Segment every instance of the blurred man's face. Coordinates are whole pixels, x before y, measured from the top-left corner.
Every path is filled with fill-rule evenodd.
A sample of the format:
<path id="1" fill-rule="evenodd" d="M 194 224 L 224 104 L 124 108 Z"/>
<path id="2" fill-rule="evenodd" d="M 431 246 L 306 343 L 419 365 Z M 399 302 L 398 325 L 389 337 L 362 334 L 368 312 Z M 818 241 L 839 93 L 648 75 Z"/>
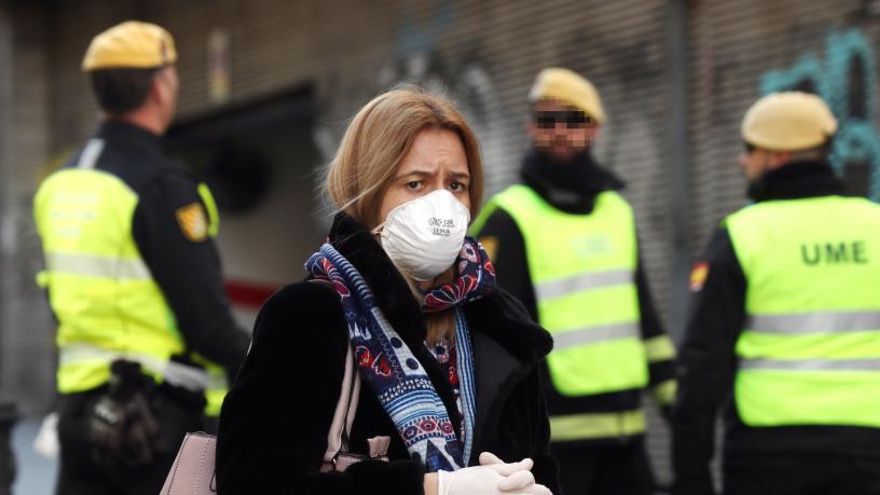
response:
<path id="1" fill-rule="evenodd" d="M 776 152 L 745 144 L 745 149 L 739 156 L 738 162 L 744 173 L 749 183 L 754 183 L 761 179 L 768 172 L 776 169 L 789 161 L 790 154 L 787 152 Z"/>
<path id="2" fill-rule="evenodd" d="M 570 160 L 573 156 L 589 147 L 598 135 L 599 125 L 582 111 L 574 107 L 555 100 L 538 100 L 533 106 L 533 112 L 529 123 L 528 130 L 535 147 L 561 161 Z"/>

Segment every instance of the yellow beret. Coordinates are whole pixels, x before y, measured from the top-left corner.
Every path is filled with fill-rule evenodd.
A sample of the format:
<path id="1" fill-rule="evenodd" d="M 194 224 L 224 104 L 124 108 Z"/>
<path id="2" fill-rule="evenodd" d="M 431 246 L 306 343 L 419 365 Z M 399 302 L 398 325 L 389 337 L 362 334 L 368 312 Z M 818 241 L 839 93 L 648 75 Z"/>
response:
<path id="1" fill-rule="evenodd" d="M 594 85 L 584 78 L 570 70 L 562 68 L 546 68 L 539 73 L 529 94 L 529 100 L 533 102 L 543 99 L 553 99 L 578 108 L 599 123 L 604 123 L 606 116 L 599 95 Z"/>
<path id="2" fill-rule="evenodd" d="M 764 149 L 782 151 L 798 151 L 818 146 L 826 142 L 837 131 L 837 121 L 824 101 L 816 95 L 802 92 L 791 91 L 770 94 L 762 98 L 750 107 L 743 120 L 741 129 L 742 137 L 747 143 Z"/>
<path id="3" fill-rule="evenodd" d="M 135 21 L 128 21 L 117 25 L 95 36 L 91 42 L 82 63 L 82 70 L 87 72 L 101 69 L 124 68 L 156 68 L 176 61 L 177 55 L 173 39 L 169 32 L 158 25 Z"/>

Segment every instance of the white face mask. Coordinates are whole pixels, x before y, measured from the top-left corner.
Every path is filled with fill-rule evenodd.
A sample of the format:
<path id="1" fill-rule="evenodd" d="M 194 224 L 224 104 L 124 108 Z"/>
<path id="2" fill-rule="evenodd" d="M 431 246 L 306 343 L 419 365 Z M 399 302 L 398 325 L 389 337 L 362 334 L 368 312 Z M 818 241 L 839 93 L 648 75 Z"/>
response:
<path id="1" fill-rule="evenodd" d="M 433 279 L 451 266 L 462 248 L 470 217 L 469 211 L 449 190 L 441 189 L 395 207 L 388 214 L 384 222 L 372 232 L 380 232 L 382 246 L 390 258 L 400 270 L 417 281 L 428 281 Z"/>

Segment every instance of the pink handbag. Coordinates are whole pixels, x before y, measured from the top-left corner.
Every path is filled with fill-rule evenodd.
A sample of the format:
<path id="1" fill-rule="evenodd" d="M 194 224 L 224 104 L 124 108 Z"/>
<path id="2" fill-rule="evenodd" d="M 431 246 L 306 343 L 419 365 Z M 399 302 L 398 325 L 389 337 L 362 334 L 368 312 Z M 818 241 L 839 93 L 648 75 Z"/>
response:
<path id="1" fill-rule="evenodd" d="M 368 439 L 370 456 L 348 453 L 348 439 L 357 406 L 360 384 L 360 376 L 354 368 L 354 359 L 350 349 L 346 355 L 345 372 L 339 398 L 328 433 L 326 450 L 320 472 L 344 471 L 351 465 L 369 458 L 388 461 L 387 452 L 390 442 L 390 437 L 380 436 Z M 215 464 L 216 437 L 202 432 L 187 433 L 159 495 L 210 495 L 216 493 Z"/>

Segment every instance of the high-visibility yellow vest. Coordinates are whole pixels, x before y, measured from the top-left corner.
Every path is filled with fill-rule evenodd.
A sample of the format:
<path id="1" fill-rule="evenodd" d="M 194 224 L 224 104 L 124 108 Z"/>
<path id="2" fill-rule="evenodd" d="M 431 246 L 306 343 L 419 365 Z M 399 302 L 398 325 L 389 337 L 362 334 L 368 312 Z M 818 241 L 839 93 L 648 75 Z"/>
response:
<path id="1" fill-rule="evenodd" d="M 59 322 L 56 340 L 59 349 L 58 388 L 61 393 L 73 393 L 92 389 L 107 382 L 110 374 L 109 364 L 117 358 L 139 362 L 146 373 L 161 381 L 192 390 L 206 391 L 214 383 L 206 370 L 170 361 L 171 356 L 181 354 L 185 349 L 174 315 L 140 255 L 132 233 L 132 221 L 138 201 L 138 195 L 119 178 L 94 167 L 104 142 L 95 138 L 83 151 L 78 165 L 55 172 L 42 183 L 34 199 L 35 222 L 42 241 L 46 268 L 39 278 L 48 291 L 51 306 Z M 216 235 L 216 209 L 205 188 L 200 188 L 212 220 L 210 230 Z"/>
<path id="2" fill-rule="evenodd" d="M 473 226 L 477 232 L 495 208 L 502 208 L 515 220 L 524 239 L 530 275 L 534 287 L 540 324 L 550 332 L 554 340 L 554 349 L 547 358 L 553 385 L 562 395 L 576 397 L 645 387 L 648 381 L 645 347 L 640 336 L 640 311 L 634 278 L 637 262 L 637 252 L 634 217 L 630 205 L 618 194 L 609 190 L 596 196 L 594 211 L 589 215 L 568 214 L 553 207 L 528 186 L 514 185 L 491 199 Z"/>
<path id="3" fill-rule="evenodd" d="M 735 348 L 739 361 L 735 382 L 735 402 L 740 418 L 748 426 L 825 425 L 843 425 L 880 427 L 880 258 L 880 206 L 862 198 L 826 197 L 761 202 L 728 216 L 725 222 L 738 260 L 747 280 L 746 309 L 747 321 Z"/>

